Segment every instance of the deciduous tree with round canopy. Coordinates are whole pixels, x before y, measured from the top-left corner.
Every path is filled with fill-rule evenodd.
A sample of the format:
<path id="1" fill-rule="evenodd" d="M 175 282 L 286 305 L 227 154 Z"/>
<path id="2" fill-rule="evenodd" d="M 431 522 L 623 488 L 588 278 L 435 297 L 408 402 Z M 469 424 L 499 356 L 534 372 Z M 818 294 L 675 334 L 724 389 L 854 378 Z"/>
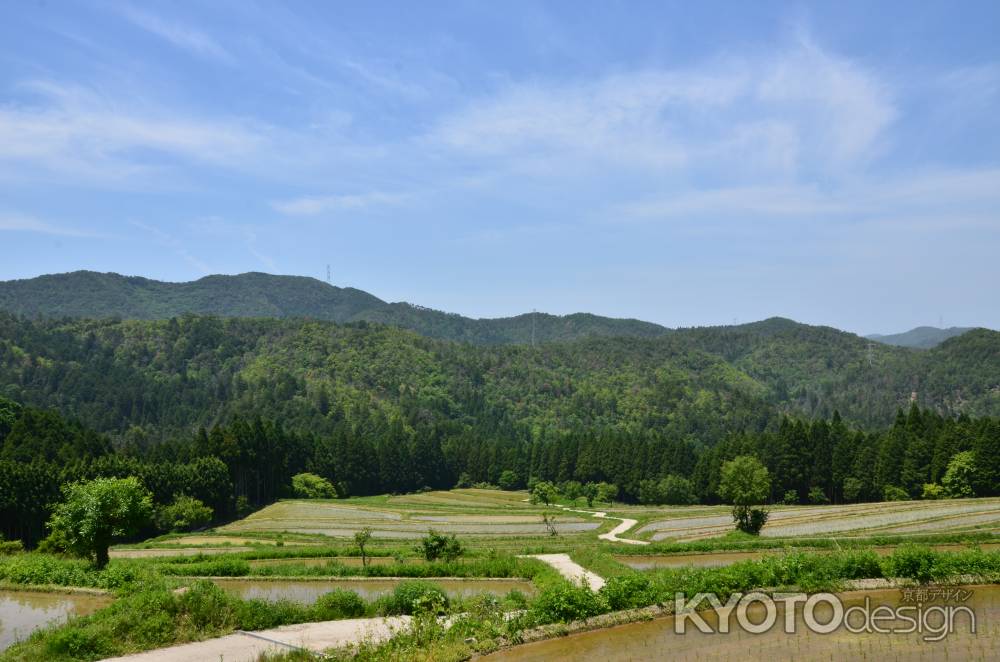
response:
<path id="1" fill-rule="evenodd" d="M 132 535 L 149 522 L 153 513 L 153 504 L 151 494 L 136 477 L 121 478 L 100 478 L 90 481 L 72 483 L 63 487 L 65 501 L 56 507 L 49 522 L 52 537 L 60 542 L 66 550 L 79 556 L 93 558 L 98 569 L 105 567 L 109 561 L 108 549 L 114 540 Z"/>

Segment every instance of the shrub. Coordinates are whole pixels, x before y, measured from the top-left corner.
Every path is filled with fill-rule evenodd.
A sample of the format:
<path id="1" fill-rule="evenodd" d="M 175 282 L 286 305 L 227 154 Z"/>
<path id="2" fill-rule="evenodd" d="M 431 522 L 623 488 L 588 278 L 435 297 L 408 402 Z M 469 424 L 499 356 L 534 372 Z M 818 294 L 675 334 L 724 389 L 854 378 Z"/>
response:
<path id="1" fill-rule="evenodd" d="M 211 522 L 213 515 L 213 510 L 198 499 L 184 495 L 177 495 L 172 503 L 159 509 L 156 516 L 156 524 L 161 530 L 175 532 L 189 531 L 206 526 Z"/>
<path id="2" fill-rule="evenodd" d="M 910 499 L 909 495 L 905 490 L 900 487 L 892 485 L 885 485 L 883 492 L 884 501 L 905 501 Z"/>
<path id="3" fill-rule="evenodd" d="M 411 615 L 423 605 L 434 603 L 440 604 L 445 609 L 449 603 L 447 596 L 441 588 L 427 582 L 416 580 L 408 580 L 399 583 L 395 588 L 392 594 L 384 596 L 377 601 L 377 607 L 380 614 L 385 615 Z"/>
<path id="4" fill-rule="evenodd" d="M 945 473 L 942 479 L 942 483 L 949 496 L 956 498 L 963 498 L 975 496 L 973 486 L 977 481 L 977 470 L 976 457 L 974 451 L 966 451 L 955 454 L 949 462 Z"/>
<path id="5" fill-rule="evenodd" d="M 424 556 L 427 561 L 435 561 L 439 559 L 443 559 L 448 562 L 453 561 L 462 555 L 464 552 L 462 545 L 454 534 L 447 536 L 430 529 L 427 536 L 421 540 L 421 548 Z"/>
<path id="6" fill-rule="evenodd" d="M 797 505 L 799 502 L 799 496 L 797 490 L 787 490 L 784 494 L 781 502 L 785 505 Z"/>
<path id="7" fill-rule="evenodd" d="M 614 611 L 646 606 L 657 602 L 656 594 L 653 589 L 651 579 L 639 573 L 610 578 L 600 592 L 607 603 L 609 608 Z"/>
<path id="8" fill-rule="evenodd" d="M 316 499 L 332 499 L 338 496 L 335 488 L 328 480 L 313 473 L 299 473 L 292 477 L 292 487 L 293 493 L 297 498 Z"/>
<path id="9" fill-rule="evenodd" d="M 542 591 L 537 597 L 531 607 L 532 614 L 540 622 L 568 622 L 585 618 L 607 612 L 609 609 L 607 601 L 603 594 L 593 592 L 588 587 L 571 585 L 563 581 Z"/>
<path id="10" fill-rule="evenodd" d="M 943 487 L 936 483 L 923 483 L 922 499 L 929 500 L 934 500 L 944 498 L 946 495 Z"/>
<path id="11" fill-rule="evenodd" d="M 498 480 L 498 484 L 501 489 L 507 491 L 515 490 L 518 486 L 520 481 L 517 475 L 514 471 L 507 469 L 502 472 Z"/>
<path id="12" fill-rule="evenodd" d="M 358 617 L 365 614 L 365 603 L 356 592 L 339 589 L 324 594 L 317 599 L 314 608 L 317 618 L 321 620 L 333 620 Z"/>
<path id="13" fill-rule="evenodd" d="M 885 560 L 886 574 L 893 577 L 910 578 L 925 583 L 934 578 L 934 568 L 937 556 L 934 551 L 925 546 L 911 545 L 905 545 L 897 549 Z"/>
<path id="14" fill-rule="evenodd" d="M 808 496 L 809 503 L 815 505 L 822 505 L 829 504 L 829 499 L 821 487 L 817 486 L 813 486 L 810 490 Z"/>

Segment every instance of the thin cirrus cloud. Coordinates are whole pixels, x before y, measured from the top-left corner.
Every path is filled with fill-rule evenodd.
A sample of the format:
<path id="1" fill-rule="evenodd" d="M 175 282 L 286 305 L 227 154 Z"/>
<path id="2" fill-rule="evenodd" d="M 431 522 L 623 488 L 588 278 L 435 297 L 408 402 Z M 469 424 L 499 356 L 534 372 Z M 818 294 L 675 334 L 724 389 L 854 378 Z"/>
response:
<path id="1" fill-rule="evenodd" d="M 0 232 L 21 232 L 57 236 L 81 238 L 98 237 L 102 235 L 78 229 L 57 225 L 29 216 L 13 214 L 9 215 L 0 214 Z"/>
<path id="2" fill-rule="evenodd" d="M 111 179 L 125 180 L 146 174 L 157 162 L 150 154 L 177 156 L 217 165 L 239 167 L 247 157 L 263 147 L 267 139 L 263 133 L 238 121 L 187 117 L 179 113 L 133 108 L 114 99 L 106 98 L 85 87 L 62 85 L 47 81 L 32 81 L 21 85 L 22 89 L 33 93 L 36 99 L 33 103 L 0 105 L 0 161 L 30 166 L 49 172 L 72 173 L 85 180 L 96 181 Z"/>
<path id="3" fill-rule="evenodd" d="M 166 41 L 175 47 L 201 57 L 205 57 L 231 64 L 235 62 L 235 58 L 222 46 L 214 39 L 202 31 L 175 21 L 166 19 L 139 9 L 133 6 L 125 5 L 119 9 L 121 16 L 137 27 Z"/>
<path id="4" fill-rule="evenodd" d="M 352 211 L 364 211 L 379 207 L 402 204 L 413 197 L 408 194 L 380 192 L 376 191 L 362 194 L 305 196 L 271 203 L 272 208 L 282 214 L 294 216 L 312 216 L 329 213 Z"/>
<path id="5" fill-rule="evenodd" d="M 632 169 L 672 170 L 734 164 L 764 166 L 764 174 L 834 170 L 857 165 L 878 155 L 886 132 L 897 115 L 891 89 L 873 74 L 847 60 L 828 53 L 802 37 L 791 50 L 767 57 L 730 57 L 711 60 L 685 68 L 631 71 L 572 82 L 535 81 L 514 83 L 494 95 L 483 97 L 439 121 L 427 139 L 438 147 L 482 158 L 520 163 L 561 161 L 573 171 L 584 165 L 620 164 Z"/>

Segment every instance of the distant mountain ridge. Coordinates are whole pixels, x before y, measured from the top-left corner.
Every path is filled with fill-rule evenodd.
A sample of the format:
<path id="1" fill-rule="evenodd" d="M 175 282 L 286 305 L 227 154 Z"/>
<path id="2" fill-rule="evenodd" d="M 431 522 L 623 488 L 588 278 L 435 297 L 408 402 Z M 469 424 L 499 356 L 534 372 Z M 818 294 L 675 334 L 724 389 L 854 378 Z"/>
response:
<path id="1" fill-rule="evenodd" d="M 920 326 L 903 333 L 893 334 L 870 334 L 865 338 L 885 344 L 911 348 L 928 349 L 935 347 L 950 338 L 962 335 L 976 327 L 958 327 L 940 328 L 928 326 Z"/>
<path id="2" fill-rule="evenodd" d="M 402 327 L 429 337 L 489 345 L 572 340 L 594 336 L 657 337 L 670 330 L 654 323 L 631 319 L 617 319 L 582 313 L 560 316 L 541 313 L 530 313 L 508 318 L 474 319 L 402 302 L 390 303 L 361 290 L 337 287 L 309 277 L 275 275 L 253 272 L 236 275 L 213 275 L 189 282 L 173 283 L 111 273 L 79 271 L 0 282 L 0 310 L 31 317 L 118 318 L 129 319 L 167 319 L 190 313 L 223 317 L 284 318 L 302 317 L 341 323 L 367 321 Z"/>

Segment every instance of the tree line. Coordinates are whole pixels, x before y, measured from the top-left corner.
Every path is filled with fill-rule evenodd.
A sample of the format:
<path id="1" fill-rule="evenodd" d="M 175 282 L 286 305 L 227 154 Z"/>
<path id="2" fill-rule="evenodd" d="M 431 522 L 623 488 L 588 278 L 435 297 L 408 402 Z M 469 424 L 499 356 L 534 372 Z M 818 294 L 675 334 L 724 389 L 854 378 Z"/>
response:
<path id="1" fill-rule="evenodd" d="M 723 464 L 739 456 L 756 456 L 772 475 L 769 503 L 838 503 L 887 499 L 1000 494 L 1000 420 L 988 418 L 948 417 L 914 406 L 883 431 L 866 431 L 848 426 L 836 413 L 830 421 L 783 418 L 759 431 L 737 431 L 709 447 L 653 429 L 630 431 L 614 428 L 535 433 L 514 427 L 497 427 L 480 437 L 458 422 L 391 416 L 376 406 L 341 412 L 327 434 L 291 432 L 274 420 L 240 417 L 156 444 L 112 444 L 108 438 L 54 412 L 37 410 L 0 398 L 0 518 L 3 535 L 33 544 L 45 535 L 44 525 L 65 484 L 98 477 L 137 477 L 159 505 L 169 504 L 180 495 L 195 498 L 212 508 L 217 520 L 226 520 L 293 493 L 293 477 L 307 471 L 327 480 L 340 497 L 486 484 L 510 489 L 531 488 L 542 480 L 583 495 L 587 485 L 611 485 L 623 501 L 653 503 L 719 503 Z M 949 491 L 948 472 L 964 476 L 964 492 Z"/>

